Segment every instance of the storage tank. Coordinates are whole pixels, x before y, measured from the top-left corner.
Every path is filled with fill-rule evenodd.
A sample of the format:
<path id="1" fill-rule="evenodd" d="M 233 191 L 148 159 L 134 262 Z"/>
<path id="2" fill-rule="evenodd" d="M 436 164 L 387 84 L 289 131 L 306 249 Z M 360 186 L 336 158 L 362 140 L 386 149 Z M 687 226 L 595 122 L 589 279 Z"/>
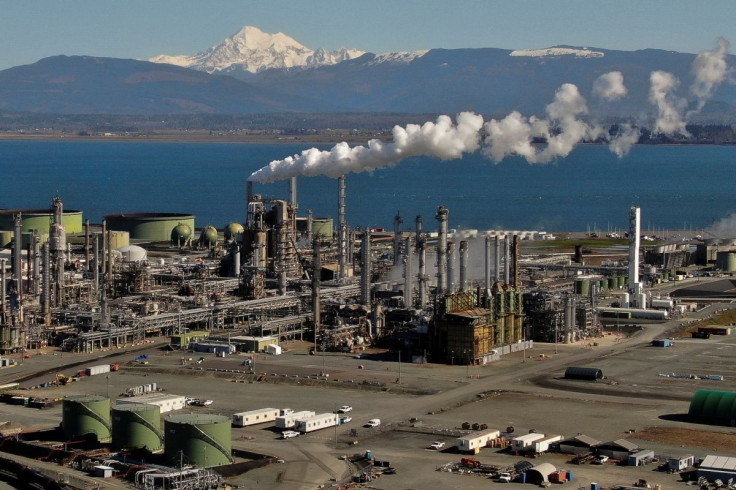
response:
<path id="1" fill-rule="evenodd" d="M 736 252 L 728 251 L 717 252 L 716 261 L 716 268 L 724 272 L 736 272 Z"/>
<path id="2" fill-rule="evenodd" d="M 0 230 L 0 248 L 3 248 L 11 244 L 13 240 L 14 232 L 10 230 Z"/>
<path id="3" fill-rule="evenodd" d="M 218 241 L 218 232 L 216 228 L 211 225 L 207 225 L 202 231 L 200 235 L 199 242 L 199 246 L 211 248 L 216 246 Z"/>
<path id="4" fill-rule="evenodd" d="M 331 240 L 333 237 L 333 218 L 314 218 L 312 221 L 312 232 L 313 236 L 321 236 L 323 240 Z"/>
<path id="5" fill-rule="evenodd" d="M 97 395 L 79 395 L 63 398 L 62 429 L 68 441 L 89 434 L 95 434 L 98 441 L 109 441 L 111 435 L 110 398 Z"/>
<path id="6" fill-rule="evenodd" d="M 108 245 L 110 249 L 119 249 L 130 245 L 130 236 L 129 232 L 125 231 L 109 231 L 109 241 Z"/>
<path id="7" fill-rule="evenodd" d="M 195 216 L 190 214 L 178 213 L 119 213 L 115 214 L 104 215 L 108 229 L 111 229 L 129 232 L 130 239 L 157 242 L 168 242 L 171 238 L 172 230 L 180 223 L 185 224 L 194 230 L 195 225 Z"/>
<path id="8" fill-rule="evenodd" d="M 189 243 L 193 235 L 192 227 L 185 223 L 180 223 L 175 226 L 171 232 L 171 243 L 175 245 L 185 245 Z"/>
<path id="9" fill-rule="evenodd" d="M 164 452 L 167 460 L 179 461 L 180 456 L 190 463 L 202 467 L 208 467 L 224 465 L 232 462 L 231 449 L 231 422 L 229 417 L 210 414 L 175 414 L 165 418 L 165 437 Z"/>
<path id="10" fill-rule="evenodd" d="M 112 410 L 112 442 L 114 449 L 131 449 L 144 448 L 153 453 L 163 448 L 163 437 L 160 431 L 160 409 L 157 405 L 147 404 L 136 404 L 134 405 L 117 405 Z"/>
<path id="11" fill-rule="evenodd" d="M 239 240 L 242 238 L 242 234 L 245 228 L 239 223 L 235 222 L 230 222 L 226 227 L 224 231 L 224 239 L 227 240 L 233 240 L 231 239 Z"/>
<path id="12" fill-rule="evenodd" d="M 588 296 L 590 293 L 590 281 L 587 279 L 576 279 L 574 282 L 574 292 L 583 296 Z"/>
<path id="13" fill-rule="evenodd" d="M 618 282 L 616 277 L 609 277 L 607 280 L 607 285 L 608 289 L 612 290 L 617 289 Z"/>
<path id="14" fill-rule="evenodd" d="M 14 215 L 20 213 L 22 218 L 22 233 L 28 233 L 35 229 L 41 235 L 49 235 L 51 224 L 53 223 L 54 213 L 53 209 L 0 209 L 0 230 L 13 230 L 13 225 Z M 82 211 L 68 210 L 64 210 L 62 216 L 62 224 L 64 227 L 67 235 L 82 234 L 84 230 Z"/>

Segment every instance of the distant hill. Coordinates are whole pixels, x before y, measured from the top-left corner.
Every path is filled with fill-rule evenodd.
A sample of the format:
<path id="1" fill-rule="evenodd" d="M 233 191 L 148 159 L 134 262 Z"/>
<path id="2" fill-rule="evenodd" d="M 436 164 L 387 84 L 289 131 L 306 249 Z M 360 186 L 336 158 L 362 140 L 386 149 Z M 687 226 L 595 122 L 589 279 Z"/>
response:
<path id="1" fill-rule="evenodd" d="M 681 80 L 678 95 L 685 96 L 693 78 L 690 67 L 695 55 L 651 49 L 629 52 L 590 48 L 557 47 L 539 51 L 514 51 L 490 48 L 476 49 L 437 49 L 417 53 L 367 54 L 333 64 L 301 69 L 264 69 L 240 79 L 171 65 L 134 60 L 80 56 L 60 56 L 43 59 L 36 63 L 0 71 L 0 111 L 67 114 L 201 114 L 306 113 L 455 113 L 468 110 L 497 117 L 516 109 L 527 115 L 542 114 L 561 83 L 574 83 L 587 99 L 590 113 L 603 120 L 607 117 L 640 118 L 655 111 L 649 100 L 650 73 L 656 69 L 671 72 Z M 722 84 L 696 122 L 730 122 L 736 120 L 736 85 Z M 592 83 L 598 76 L 613 70 L 622 71 L 629 95 L 613 103 L 604 103 L 592 96 Z M 734 66 L 734 56 L 728 56 L 729 65 Z"/>

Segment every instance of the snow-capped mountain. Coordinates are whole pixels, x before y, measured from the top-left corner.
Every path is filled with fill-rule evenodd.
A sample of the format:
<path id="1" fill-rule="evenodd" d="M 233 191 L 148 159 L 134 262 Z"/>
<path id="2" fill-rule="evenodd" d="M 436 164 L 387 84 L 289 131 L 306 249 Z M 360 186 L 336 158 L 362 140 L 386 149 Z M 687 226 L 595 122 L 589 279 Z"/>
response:
<path id="1" fill-rule="evenodd" d="M 170 64 L 195 69 L 209 73 L 224 72 L 247 72 L 253 74 L 269 69 L 284 69 L 313 67 L 334 64 L 361 56 L 365 53 L 359 50 L 343 48 L 337 51 L 331 52 L 321 48 L 313 50 L 301 44 L 287 35 L 280 32 L 275 34 L 266 33 L 254 26 L 246 26 L 222 43 L 207 50 L 194 55 L 159 55 L 148 60 L 152 62 Z"/>

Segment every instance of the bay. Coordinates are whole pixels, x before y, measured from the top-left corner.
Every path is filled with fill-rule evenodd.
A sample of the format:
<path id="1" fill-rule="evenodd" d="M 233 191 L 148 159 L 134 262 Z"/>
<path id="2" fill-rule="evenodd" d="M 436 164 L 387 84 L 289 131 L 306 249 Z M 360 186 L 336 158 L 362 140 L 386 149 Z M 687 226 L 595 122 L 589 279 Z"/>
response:
<path id="1" fill-rule="evenodd" d="M 699 145 L 685 146 L 635 146 L 627 157 L 620 160 L 603 146 L 586 145 L 576 148 L 568 157 L 545 165 L 530 165 L 520 158 L 509 158 L 498 164 L 477 153 L 452 161 L 416 156 L 389 168 L 347 176 L 347 216 L 351 226 L 393 228 L 393 218 L 398 211 L 404 220 L 403 229 L 413 229 L 415 216 L 422 214 L 426 229 L 435 229 L 434 215 L 439 204 L 450 209 L 450 228 L 568 231 L 627 229 L 628 210 L 633 204 L 642 208 L 642 229 L 704 229 L 736 211 L 735 188 L 736 147 Z M 244 221 L 246 209 L 246 180 L 252 172 L 274 160 L 302 151 L 312 145 L 285 143 L 186 143 L 79 141 L 0 141 L 0 207 L 16 209 L 47 209 L 53 196 L 61 195 L 66 209 L 82 210 L 86 219 L 98 224 L 105 214 L 127 212 L 194 213 L 197 227 L 212 224 L 220 228 L 230 221 Z M 325 177 L 299 178 L 299 214 L 304 217 L 310 208 L 316 217 L 337 217 L 337 181 Z M 255 193 L 270 197 L 288 199 L 288 182 L 255 185 Z"/>

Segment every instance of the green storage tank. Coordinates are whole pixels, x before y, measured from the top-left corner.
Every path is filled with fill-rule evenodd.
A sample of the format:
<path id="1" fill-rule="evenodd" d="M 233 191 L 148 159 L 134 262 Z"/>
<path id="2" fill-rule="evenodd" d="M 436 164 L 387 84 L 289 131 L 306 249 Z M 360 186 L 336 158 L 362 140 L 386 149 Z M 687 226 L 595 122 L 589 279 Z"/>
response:
<path id="1" fill-rule="evenodd" d="M 590 281 L 587 279 L 575 279 L 574 284 L 574 292 L 583 296 L 588 296 L 590 293 Z"/>
<path id="2" fill-rule="evenodd" d="M 164 452 L 166 460 L 178 462 L 182 456 L 189 463 L 202 467 L 221 466 L 232 462 L 231 449 L 232 444 L 231 431 L 231 418 L 226 416 L 209 414 L 175 414 L 165 418 L 165 437 Z"/>
<path id="3" fill-rule="evenodd" d="M 14 232 L 9 230 L 0 230 L 0 248 L 4 248 L 7 246 L 12 244 L 14 235 Z"/>
<path id="4" fill-rule="evenodd" d="M 607 284 L 608 289 L 612 290 L 617 289 L 617 278 L 613 277 L 609 277 L 607 280 L 608 286 Z"/>
<path id="5" fill-rule="evenodd" d="M 199 241 L 199 245 L 203 247 L 205 246 L 209 248 L 216 246 L 218 241 L 218 232 L 216 228 L 211 225 L 207 225 L 202 231 L 200 235 Z"/>
<path id="6" fill-rule="evenodd" d="M 21 228 L 23 233 L 30 233 L 33 229 L 38 230 L 40 235 L 48 235 L 53 221 L 53 210 L 49 209 L 0 209 L 0 230 L 14 230 L 14 216 L 19 213 L 21 214 L 22 224 Z M 70 210 L 64 210 L 62 216 L 62 223 L 65 228 L 67 235 L 82 234 L 84 231 L 82 211 Z"/>
<path id="7" fill-rule="evenodd" d="M 116 406 L 112 410 L 112 444 L 115 449 L 136 449 L 143 448 L 151 452 L 155 452 L 163 449 L 163 437 L 160 430 L 161 424 L 160 407 L 152 404 L 129 404 Z"/>
<path id="8" fill-rule="evenodd" d="M 244 227 L 239 223 L 235 222 L 231 222 L 225 227 L 224 234 L 224 240 L 231 240 L 233 239 L 240 240 L 244 231 Z"/>
<path id="9" fill-rule="evenodd" d="M 717 425 L 736 426 L 736 392 L 732 392 L 708 390 L 698 390 L 692 397 L 689 409 L 688 415 L 691 420 L 695 422 Z"/>
<path id="10" fill-rule="evenodd" d="M 117 214 L 110 214 L 105 216 L 108 229 L 128 232 L 131 240 L 143 240 L 153 242 L 169 242 L 172 237 L 172 232 L 177 225 L 181 224 L 185 224 L 193 230 L 195 226 L 195 216 L 190 214 L 174 213 L 119 213 Z"/>
<path id="11" fill-rule="evenodd" d="M 333 237 L 333 231 L 334 227 L 332 218 L 314 218 L 312 221 L 312 232 L 313 236 L 321 236 L 323 240 L 331 240 Z"/>
<path id="12" fill-rule="evenodd" d="M 736 253 L 729 251 L 723 251 L 717 252 L 716 261 L 716 268 L 724 272 L 736 272 Z"/>
<path id="13" fill-rule="evenodd" d="M 62 429 L 68 441 L 91 433 L 96 435 L 98 441 L 106 442 L 110 440 L 111 436 L 110 399 L 99 395 L 79 395 L 63 398 Z"/>

